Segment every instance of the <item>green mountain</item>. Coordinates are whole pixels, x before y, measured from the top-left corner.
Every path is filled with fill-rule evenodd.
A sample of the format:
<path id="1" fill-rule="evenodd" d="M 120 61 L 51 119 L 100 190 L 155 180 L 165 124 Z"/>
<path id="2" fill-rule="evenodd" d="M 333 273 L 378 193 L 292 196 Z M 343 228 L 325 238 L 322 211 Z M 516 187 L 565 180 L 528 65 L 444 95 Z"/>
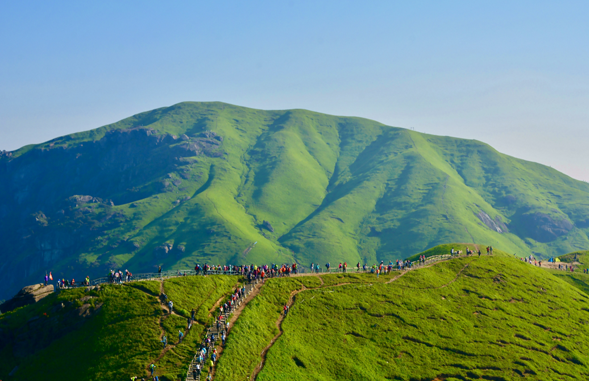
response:
<path id="1" fill-rule="evenodd" d="M 24 285 L 38 282 L 49 270 L 56 277 L 102 276 L 111 268 L 127 268 L 134 273 L 154 270 L 156 265 L 177 269 L 193 268 L 196 262 L 223 263 L 341 262 L 374 262 L 406 257 L 445 242 L 480 242 L 520 255 L 553 256 L 589 247 L 589 184 L 577 181 L 550 168 L 504 155 L 482 142 L 419 133 L 360 118 L 331 116 L 304 110 L 263 111 L 219 103 L 186 103 L 146 112 L 94 130 L 61 137 L 48 142 L 0 154 L 0 234 L 2 243 L 0 274 L 5 283 L 0 298 L 8 298 Z"/>
<path id="2" fill-rule="evenodd" d="M 589 324 L 589 274 L 559 272 L 557 278 L 550 271 L 528 264 L 498 250 L 493 257 L 485 255 L 456 258 L 402 273 L 376 275 L 355 272 L 276 278 L 258 284 L 251 300 L 240 308 L 215 367 L 215 380 L 448 380 L 511 380 L 524 377 L 536 380 L 581 380 L 589 378 Z M 106 285 L 90 290 L 79 288 L 50 295 L 38 302 L 0 316 L 0 378 L 4 380 L 32 380 L 42 373 L 45 380 L 81 380 L 128 379 L 133 376 L 146 377 L 149 363 L 157 364 L 156 373 L 164 381 L 184 379 L 195 350 L 213 319 L 215 307 L 243 280 L 236 276 L 191 276 L 129 283 L 122 285 Z M 174 302 L 175 314 L 169 314 L 163 304 L 162 291 Z M 197 320 L 189 331 L 185 327 L 193 307 Z M 290 304 L 290 313 L 283 319 L 282 306 Z M 178 342 L 178 330 L 187 333 L 182 343 Z M 164 349 L 160 339 L 167 335 L 169 345 Z"/>

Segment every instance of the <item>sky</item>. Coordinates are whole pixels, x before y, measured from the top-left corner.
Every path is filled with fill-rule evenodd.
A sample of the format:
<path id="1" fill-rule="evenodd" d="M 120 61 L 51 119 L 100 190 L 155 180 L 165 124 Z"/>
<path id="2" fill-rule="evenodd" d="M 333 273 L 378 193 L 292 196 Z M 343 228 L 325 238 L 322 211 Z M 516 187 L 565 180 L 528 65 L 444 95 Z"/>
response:
<path id="1" fill-rule="evenodd" d="M 589 182 L 589 2 L 585 1 L 319 1 L 143 1 L 58 2 L 36 1 L 18 2 L 0 1 L 0 150 L 13 150 L 28 144 L 39 143 L 70 133 L 96 128 L 144 111 L 185 101 L 218 101 L 261 109 L 284 109 L 301 108 L 330 114 L 365 117 L 387 124 L 433 134 L 480 140 L 507 154 L 553 167 L 577 179 Z"/>

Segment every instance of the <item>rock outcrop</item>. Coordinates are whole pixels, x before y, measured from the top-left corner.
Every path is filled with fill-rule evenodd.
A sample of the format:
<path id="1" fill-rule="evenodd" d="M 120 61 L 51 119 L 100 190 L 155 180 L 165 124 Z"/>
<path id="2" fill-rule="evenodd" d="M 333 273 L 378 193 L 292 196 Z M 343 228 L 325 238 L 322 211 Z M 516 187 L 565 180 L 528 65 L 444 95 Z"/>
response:
<path id="1" fill-rule="evenodd" d="M 269 221 L 264 220 L 263 222 L 263 226 L 268 230 L 271 232 L 274 232 L 274 228 L 272 226 L 269 222 Z"/>
<path id="2" fill-rule="evenodd" d="M 164 257 L 168 255 L 171 251 L 173 249 L 173 245 L 166 243 L 162 245 L 155 248 L 155 253 L 156 257 Z"/>
<path id="3" fill-rule="evenodd" d="M 500 217 L 498 216 L 497 215 L 494 221 L 488 214 L 481 210 L 480 210 L 478 214 L 476 214 L 479 219 L 488 227 L 493 230 L 499 233 L 503 233 L 508 232 L 507 226 L 502 222 Z"/>
<path id="4" fill-rule="evenodd" d="M 48 285 L 46 286 L 42 283 L 38 284 L 25 287 L 13 298 L 0 305 L 0 310 L 3 313 L 13 310 L 20 307 L 35 303 L 40 300 L 44 298 L 54 292 L 54 285 Z"/>

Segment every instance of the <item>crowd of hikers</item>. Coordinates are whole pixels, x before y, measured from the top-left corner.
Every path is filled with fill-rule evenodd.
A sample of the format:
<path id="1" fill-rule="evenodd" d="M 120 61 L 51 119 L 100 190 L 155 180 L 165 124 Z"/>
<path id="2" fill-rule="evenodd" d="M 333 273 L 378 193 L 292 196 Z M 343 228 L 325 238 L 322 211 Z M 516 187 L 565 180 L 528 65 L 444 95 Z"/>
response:
<path id="1" fill-rule="evenodd" d="M 192 375 L 194 379 L 200 378 L 201 371 L 207 367 L 209 368 L 207 380 L 212 380 L 212 372 L 219 356 L 217 345 L 225 346 L 227 336 L 230 326 L 228 318 L 229 314 L 233 312 L 237 305 L 238 301 L 246 296 L 246 287 L 243 285 L 234 290 L 228 299 L 219 307 L 215 314 L 215 320 L 216 332 L 207 333 L 202 341 L 197 345 L 195 357 L 195 363 L 192 369 Z M 193 308 L 191 315 L 193 321 L 195 313 Z M 248 274 L 258 270 L 254 270 L 247 269 Z M 253 281 L 253 277 L 249 277 L 250 281 Z M 189 327 L 191 322 L 189 318 Z"/>
<path id="2" fill-rule="evenodd" d="M 546 265 L 547 262 L 553 264 L 551 268 L 560 270 L 568 272 L 574 272 L 576 267 L 572 264 L 560 262 L 557 261 L 553 258 L 551 258 L 547 261 L 538 260 L 532 255 L 527 256 L 529 257 L 520 258 L 520 260 L 538 267 L 542 267 L 543 262 Z M 582 269 L 584 274 L 589 274 L 589 268 Z"/>
<path id="3" fill-rule="evenodd" d="M 236 288 L 224 303 L 214 313 L 215 319 L 213 324 L 216 328 L 216 332 L 207 333 L 202 341 L 197 345 L 194 365 L 191 369 L 193 379 L 199 379 L 203 370 L 208 369 L 207 381 L 212 379 L 212 372 L 219 358 L 219 349 L 225 346 L 230 324 L 228 320 L 229 314 L 234 311 L 240 299 L 246 297 L 246 288 L 245 284 Z M 196 275 L 206 276 L 216 274 L 238 274 L 244 276 L 248 283 L 259 281 L 263 282 L 266 278 L 283 277 L 289 276 L 300 272 L 297 264 L 245 265 L 241 266 L 227 265 L 205 265 L 197 264 L 194 269 Z M 369 272 L 377 275 L 387 274 L 395 270 L 403 271 L 426 263 L 429 258 L 421 254 L 416 261 L 404 260 L 389 261 L 387 265 L 382 261 L 371 266 L 358 262 L 355 267 L 356 272 Z M 312 273 L 320 273 L 324 268 L 326 272 L 349 272 L 347 262 L 341 262 L 336 269 L 331 269 L 331 265 L 328 261 L 323 267 L 313 262 L 309 269 Z M 113 283 L 119 283 L 132 280 L 132 274 L 125 269 L 124 273 L 120 271 L 111 271 L 109 279 Z M 186 332 L 190 331 L 195 321 L 196 312 L 193 308 L 187 321 Z M 169 313 L 173 313 L 174 304 L 162 293 L 162 303 L 168 307 Z M 520 259 L 526 262 L 540 267 L 543 263 L 531 256 Z M 155 380 L 160 380 L 154 374 L 157 366 L 152 362 L 149 367 L 151 377 Z M 482 255 L 481 249 L 474 251 L 467 247 L 465 255 Z M 564 263 L 557 268 L 573 272 L 574 266 Z M 186 333 L 178 330 L 178 344 L 182 343 Z M 170 344 L 165 334 L 161 340 L 164 350 Z M 463 251 L 452 248 L 450 254 L 456 256 L 462 255 Z M 286 317 L 290 309 L 289 304 L 284 304 L 282 314 Z M 493 248 L 490 246 L 485 249 L 488 255 L 493 255 Z M 186 276 L 186 272 L 177 272 L 178 276 Z M 163 267 L 159 266 L 158 273 L 161 277 Z M 584 269 L 583 273 L 589 273 L 589 269 Z M 136 376 L 130 380 L 138 380 Z"/>
<path id="4" fill-rule="evenodd" d="M 67 279 L 63 278 L 61 279 L 57 279 L 56 283 L 58 288 L 61 289 L 71 288 L 81 286 L 87 286 L 90 284 L 90 280 L 89 276 L 85 276 L 87 277 L 80 283 L 77 283 L 73 277 L 71 281 Z M 49 282 L 53 281 L 54 279 L 51 272 L 48 273 L 50 274 L 46 274 L 44 278 L 44 282 L 45 286 L 47 286 Z"/>

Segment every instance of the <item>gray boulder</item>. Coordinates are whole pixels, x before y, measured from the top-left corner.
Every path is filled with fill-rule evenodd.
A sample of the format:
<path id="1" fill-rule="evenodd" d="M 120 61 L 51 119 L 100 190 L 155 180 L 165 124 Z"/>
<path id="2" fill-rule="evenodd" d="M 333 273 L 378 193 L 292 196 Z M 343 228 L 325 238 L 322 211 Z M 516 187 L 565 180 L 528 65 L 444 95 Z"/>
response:
<path id="1" fill-rule="evenodd" d="M 11 299 L 0 305 L 0 310 L 3 313 L 13 310 L 20 307 L 35 303 L 40 300 L 44 298 L 54 292 L 54 285 L 48 285 L 46 286 L 42 283 L 38 284 L 25 287 L 19 291 L 17 295 Z"/>

